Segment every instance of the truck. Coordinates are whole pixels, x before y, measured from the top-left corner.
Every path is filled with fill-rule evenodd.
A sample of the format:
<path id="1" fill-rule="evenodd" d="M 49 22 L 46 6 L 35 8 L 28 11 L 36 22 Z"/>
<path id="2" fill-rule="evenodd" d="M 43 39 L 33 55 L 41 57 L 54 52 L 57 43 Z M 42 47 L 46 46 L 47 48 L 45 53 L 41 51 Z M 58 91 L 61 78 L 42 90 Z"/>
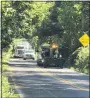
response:
<path id="1" fill-rule="evenodd" d="M 26 41 L 22 40 L 22 41 L 17 43 L 14 47 L 14 57 L 23 57 L 23 54 L 25 50 L 28 50 L 32 48 L 30 44 L 31 43 L 29 43 Z"/>
<path id="2" fill-rule="evenodd" d="M 62 63 L 63 59 L 62 56 L 59 52 L 58 50 L 58 46 L 55 44 L 48 46 L 41 46 L 41 52 L 38 53 L 37 61 L 37 65 L 39 65 L 45 67 L 56 66 L 62 68 L 63 68 L 63 61 Z"/>
<path id="3" fill-rule="evenodd" d="M 14 57 L 22 57 L 23 56 L 23 52 L 25 49 L 23 45 L 17 45 L 14 50 Z"/>

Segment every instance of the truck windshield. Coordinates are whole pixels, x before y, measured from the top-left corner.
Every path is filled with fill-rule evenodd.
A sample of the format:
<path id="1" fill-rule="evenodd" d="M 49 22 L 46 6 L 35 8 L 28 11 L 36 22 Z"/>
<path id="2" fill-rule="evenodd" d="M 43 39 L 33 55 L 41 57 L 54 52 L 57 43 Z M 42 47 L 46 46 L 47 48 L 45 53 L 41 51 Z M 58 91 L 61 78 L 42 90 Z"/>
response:
<path id="1" fill-rule="evenodd" d="M 42 51 L 42 57 L 49 57 L 50 55 L 50 49 L 48 48 L 43 48 Z"/>
<path id="2" fill-rule="evenodd" d="M 18 47 L 15 48 L 19 49 L 24 49 L 24 47 L 23 47 L 18 46 Z"/>

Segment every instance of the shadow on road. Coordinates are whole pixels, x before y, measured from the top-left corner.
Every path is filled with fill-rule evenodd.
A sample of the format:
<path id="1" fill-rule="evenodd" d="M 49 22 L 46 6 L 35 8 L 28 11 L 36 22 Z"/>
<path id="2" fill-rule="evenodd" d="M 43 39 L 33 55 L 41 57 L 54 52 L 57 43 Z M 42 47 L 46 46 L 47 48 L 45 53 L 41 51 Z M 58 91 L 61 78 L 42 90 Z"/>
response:
<path id="1" fill-rule="evenodd" d="M 89 96 L 89 92 L 81 90 L 77 88 L 70 85 L 63 83 L 65 82 L 60 81 L 60 78 L 71 81 L 72 82 L 83 87 L 88 88 L 89 88 L 89 77 L 88 75 L 84 75 L 71 70 L 66 68 L 60 69 L 56 67 L 43 68 L 42 66 L 42 68 L 37 66 L 37 65 L 36 61 L 29 60 L 25 61 L 24 61 L 21 59 L 15 59 L 13 60 L 14 59 L 10 60 L 10 65 L 12 73 L 6 75 L 8 75 L 12 74 L 12 76 L 16 84 L 19 86 L 20 90 L 22 90 L 25 95 L 25 98 L 31 98 L 29 97 L 34 98 L 64 98 L 62 97 L 67 98 L 67 97 L 70 98 L 89 98 L 86 96 Z M 48 75 L 48 73 L 52 75 L 53 76 Z"/>
<path id="2" fill-rule="evenodd" d="M 13 77 L 17 85 L 19 85 L 21 90 L 26 94 L 27 98 L 29 98 L 30 95 L 31 97 L 34 96 L 37 98 L 42 98 L 44 96 L 45 96 L 44 98 L 57 98 L 53 96 L 58 96 L 56 97 L 60 98 L 60 96 L 62 96 L 61 98 L 69 96 L 68 98 L 75 98 L 72 96 L 78 93 L 76 92 L 81 92 L 81 90 L 77 89 L 78 88 L 73 88 L 72 86 L 65 84 L 59 81 L 58 81 L 52 77 L 48 76 L 42 72 L 38 70 L 34 70 L 24 71 L 25 70 L 21 71 L 18 71 L 14 70 L 13 73 Z M 84 94 L 82 93 L 82 98 L 87 98 L 84 96 L 86 96 L 84 92 Z M 64 78 L 65 77 L 66 79 L 65 75 L 62 74 L 63 77 L 59 77 L 62 78 Z M 78 77 L 74 75 L 75 74 L 73 72 L 74 77 L 72 78 Z M 79 75 L 77 80 L 81 78 L 82 76 L 79 77 Z M 58 72 L 54 72 L 56 75 L 54 76 L 57 76 L 57 74 L 56 73 Z M 59 72 L 58 74 L 60 74 Z M 67 72 L 66 74 L 68 74 Z M 77 98 L 79 98 L 78 96 Z M 85 91 L 82 91 L 83 92 Z M 37 96 L 39 97 L 36 97 Z"/>

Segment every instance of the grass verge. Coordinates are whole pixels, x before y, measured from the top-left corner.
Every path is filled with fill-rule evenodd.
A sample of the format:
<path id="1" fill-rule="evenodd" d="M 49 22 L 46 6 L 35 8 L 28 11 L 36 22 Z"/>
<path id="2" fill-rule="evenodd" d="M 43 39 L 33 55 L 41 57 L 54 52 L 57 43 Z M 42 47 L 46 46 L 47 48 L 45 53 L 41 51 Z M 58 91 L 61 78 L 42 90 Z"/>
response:
<path id="1" fill-rule="evenodd" d="M 8 78 L 5 73 L 6 73 L 9 67 L 8 67 L 7 63 L 10 58 L 12 55 L 12 48 L 13 47 L 9 48 L 7 52 L 5 51 L 2 52 L 2 86 L 1 84 L 2 88 L 1 86 L 2 90 L 1 88 L 2 92 L 2 96 L 0 97 L 5 98 L 20 98 L 19 94 L 15 93 L 14 90 L 15 89 L 14 85 L 11 85 L 9 79 L 8 80 L 9 76 Z"/>
<path id="2" fill-rule="evenodd" d="M 14 87 L 15 89 L 14 85 L 11 86 L 8 78 L 5 74 L 5 73 L 8 69 L 8 65 L 6 64 L 2 64 L 2 98 L 21 98 L 18 96 L 20 95 L 14 92 Z"/>

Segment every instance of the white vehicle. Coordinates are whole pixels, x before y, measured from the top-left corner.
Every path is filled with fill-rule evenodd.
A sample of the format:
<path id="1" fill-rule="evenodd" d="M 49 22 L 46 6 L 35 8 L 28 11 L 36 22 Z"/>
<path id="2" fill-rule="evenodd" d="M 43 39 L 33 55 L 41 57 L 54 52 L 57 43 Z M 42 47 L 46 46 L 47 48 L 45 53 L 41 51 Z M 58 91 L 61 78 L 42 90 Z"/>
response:
<path id="1" fill-rule="evenodd" d="M 23 57 L 23 54 L 24 50 L 28 49 L 32 49 L 32 47 L 28 41 L 24 40 L 23 40 L 19 42 L 14 46 L 14 57 Z"/>
<path id="2" fill-rule="evenodd" d="M 17 46 L 16 45 L 15 50 L 14 57 L 23 57 L 24 46 L 19 46 L 21 45 Z"/>
<path id="3" fill-rule="evenodd" d="M 32 49 L 28 50 L 24 50 L 23 54 L 23 58 L 24 60 L 29 59 L 33 59 L 34 61 L 35 57 L 35 51 Z"/>

